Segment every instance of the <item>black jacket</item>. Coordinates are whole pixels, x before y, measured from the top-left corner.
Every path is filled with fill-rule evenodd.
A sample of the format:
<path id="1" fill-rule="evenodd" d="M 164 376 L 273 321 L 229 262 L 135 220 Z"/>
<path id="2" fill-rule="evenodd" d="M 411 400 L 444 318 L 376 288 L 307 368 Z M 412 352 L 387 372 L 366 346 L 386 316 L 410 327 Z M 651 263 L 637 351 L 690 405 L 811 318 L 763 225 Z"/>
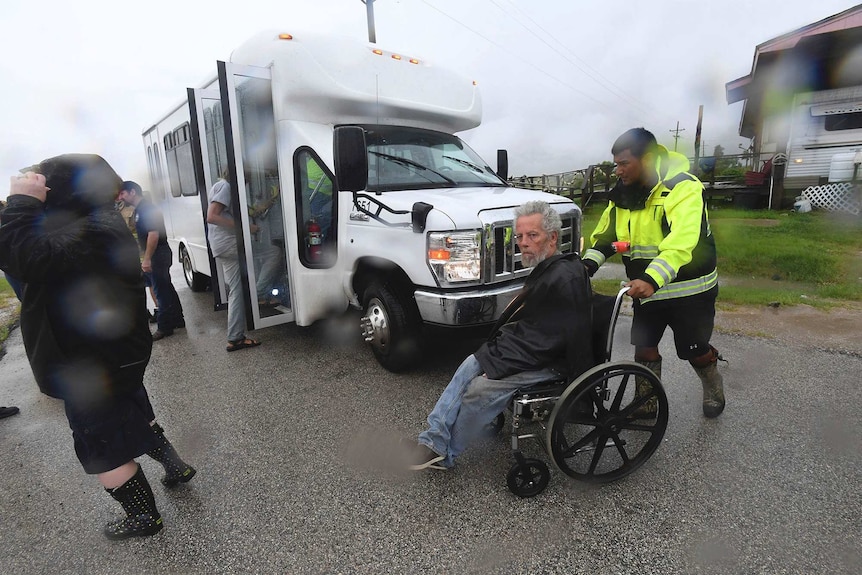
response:
<path id="1" fill-rule="evenodd" d="M 519 372 L 550 368 L 567 377 L 574 377 L 594 365 L 591 325 L 591 289 L 585 269 L 577 254 L 552 256 L 538 265 L 526 280 L 524 289 L 504 313 L 502 319 L 505 323 L 493 332 L 491 337 L 474 355 L 489 378 L 499 379 Z"/>
<path id="2" fill-rule="evenodd" d="M 113 209 L 113 199 L 121 181 L 106 162 L 97 156 L 61 156 L 39 164 L 50 189 L 46 203 L 25 195 L 12 195 L 0 217 L 0 268 L 23 283 L 21 327 L 25 348 L 38 385 L 43 393 L 58 398 L 95 400 L 121 390 L 127 391 L 141 385 L 152 346 L 146 311 L 146 298 L 140 268 L 138 248 L 132 235 L 119 213 Z"/>

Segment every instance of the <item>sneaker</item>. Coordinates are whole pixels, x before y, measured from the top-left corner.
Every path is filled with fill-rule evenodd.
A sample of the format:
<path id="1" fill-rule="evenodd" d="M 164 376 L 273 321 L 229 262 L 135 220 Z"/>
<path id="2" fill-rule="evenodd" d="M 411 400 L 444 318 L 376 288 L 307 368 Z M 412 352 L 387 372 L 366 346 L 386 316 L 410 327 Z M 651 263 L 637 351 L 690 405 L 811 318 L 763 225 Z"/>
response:
<path id="1" fill-rule="evenodd" d="M 14 406 L 7 407 L 3 406 L 5 407 L 0 407 L 0 419 L 12 416 L 19 413 L 19 408 Z"/>
<path id="2" fill-rule="evenodd" d="M 173 335 L 173 330 L 163 332 L 159 330 L 158 330 L 152 334 L 152 339 L 153 341 L 157 341 L 162 339 Z"/>
<path id="3" fill-rule="evenodd" d="M 447 469 L 441 465 L 435 465 L 446 459 L 428 447 L 422 444 L 416 444 L 411 450 L 409 457 L 410 463 L 408 467 L 409 470 L 417 471 L 427 469 Z"/>

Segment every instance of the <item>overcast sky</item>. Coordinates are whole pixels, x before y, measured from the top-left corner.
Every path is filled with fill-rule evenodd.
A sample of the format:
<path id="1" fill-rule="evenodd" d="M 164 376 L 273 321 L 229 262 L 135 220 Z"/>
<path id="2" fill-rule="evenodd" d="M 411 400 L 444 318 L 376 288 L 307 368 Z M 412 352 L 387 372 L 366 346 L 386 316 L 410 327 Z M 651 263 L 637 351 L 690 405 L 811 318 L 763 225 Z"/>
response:
<path id="1" fill-rule="evenodd" d="M 704 106 L 703 139 L 708 155 L 718 143 L 731 154 L 748 141 L 737 136 L 742 104 L 726 105 L 724 84 L 750 73 L 755 45 L 855 6 L 847 0 L 651 0 L 375 0 L 374 7 L 377 45 L 455 69 L 476 80 L 483 95 L 483 125 L 461 136 L 494 166 L 497 148 L 509 149 L 511 175 L 535 175 L 578 169 L 610 158 L 609 149 L 616 136 L 629 127 L 644 126 L 673 150 L 673 132 L 679 124 L 678 150 L 692 156 L 699 104 Z M 0 199 L 8 195 L 8 179 L 22 167 L 64 152 L 92 152 L 104 156 L 124 178 L 139 180 L 147 188 L 142 131 L 184 98 L 186 87 L 197 87 L 215 74 L 217 59 L 228 60 L 232 50 L 257 31 L 276 28 L 292 33 L 311 28 L 368 40 L 366 8 L 361 0 L 151 0 L 128 3 L 103 0 L 4 0 L 2 7 L 0 117 Z"/>

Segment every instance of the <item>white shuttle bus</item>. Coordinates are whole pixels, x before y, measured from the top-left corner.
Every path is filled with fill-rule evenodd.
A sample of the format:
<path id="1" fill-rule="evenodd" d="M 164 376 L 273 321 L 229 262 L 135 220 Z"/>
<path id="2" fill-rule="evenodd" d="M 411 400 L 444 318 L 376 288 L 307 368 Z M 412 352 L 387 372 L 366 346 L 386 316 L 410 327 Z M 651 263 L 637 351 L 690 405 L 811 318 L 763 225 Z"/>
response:
<path id="1" fill-rule="evenodd" d="M 264 32 L 233 51 L 229 62 L 217 62 L 218 77 L 198 89 L 187 89 L 187 100 L 143 132 L 154 200 L 162 205 L 169 237 L 191 290 L 200 291 L 212 286 L 216 310 L 225 307 L 223 276 L 208 252 L 205 221 L 209 191 L 222 174 L 229 183 L 241 220 L 236 235 L 249 330 L 291 322 L 304 326 L 353 306 L 363 311 L 359 329 L 381 365 L 394 371 L 410 368 L 421 356 L 422 336 L 428 326 L 459 328 L 492 324 L 522 286 L 529 269 L 523 269 L 517 246 L 512 240 L 513 208 L 534 198 L 550 202 L 564 217 L 563 253 L 579 250 L 581 215 L 578 206 L 562 196 L 508 187 L 506 151 L 499 151 L 497 172 L 454 134 L 480 125 L 481 103 L 475 83 L 424 60 L 380 49 L 377 45 L 319 35 Z"/>

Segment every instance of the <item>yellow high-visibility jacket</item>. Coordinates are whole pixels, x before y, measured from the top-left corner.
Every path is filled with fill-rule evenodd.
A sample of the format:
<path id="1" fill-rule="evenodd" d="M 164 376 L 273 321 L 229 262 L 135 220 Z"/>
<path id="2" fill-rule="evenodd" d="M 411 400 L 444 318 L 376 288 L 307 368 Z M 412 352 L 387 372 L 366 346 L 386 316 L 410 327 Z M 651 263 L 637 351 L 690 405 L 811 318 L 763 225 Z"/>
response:
<path id="1" fill-rule="evenodd" d="M 689 164 L 687 157 L 659 146 L 660 150 L 657 168 L 658 183 L 653 187 L 641 209 L 625 209 L 611 201 L 592 234 L 583 259 L 591 274 L 615 253 L 612 242 L 619 241 L 630 242 L 629 252 L 621 254 L 629 279 L 640 279 L 651 283 L 657 291 L 652 297 L 642 299 L 641 303 L 689 296 L 708 291 L 717 285 L 716 250 L 702 193 L 704 184 L 688 172 Z"/>

